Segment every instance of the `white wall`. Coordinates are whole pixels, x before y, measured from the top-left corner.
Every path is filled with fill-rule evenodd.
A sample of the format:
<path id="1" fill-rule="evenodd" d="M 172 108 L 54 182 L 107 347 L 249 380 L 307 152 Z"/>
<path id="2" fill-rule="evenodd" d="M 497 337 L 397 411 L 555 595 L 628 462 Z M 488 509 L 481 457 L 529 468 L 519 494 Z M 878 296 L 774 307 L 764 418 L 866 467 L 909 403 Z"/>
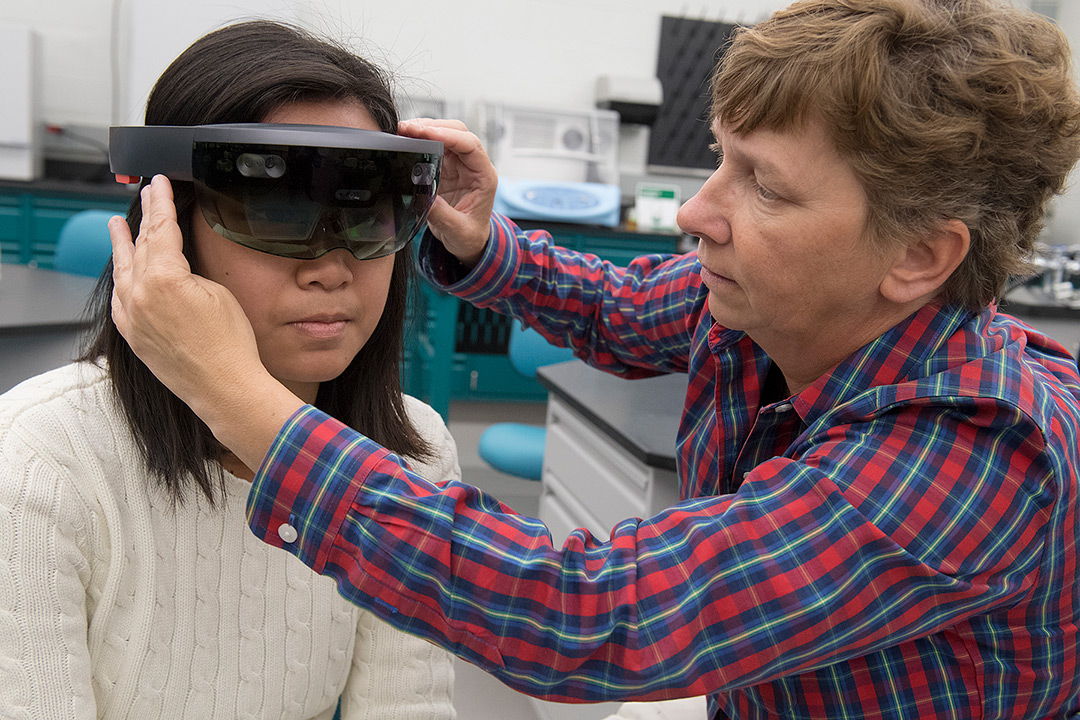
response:
<path id="1" fill-rule="evenodd" d="M 568 109 L 592 107 L 595 80 L 600 74 L 652 76 L 654 71 L 661 15 L 753 23 L 789 0 L 429 0 L 36 0 L 0 0 L 0 20 L 24 21 L 39 33 L 40 60 L 39 119 L 60 124 L 103 125 L 140 122 L 146 94 L 159 73 L 188 44 L 209 30 L 242 17 L 265 16 L 294 20 L 353 45 L 358 51 L 396 71 L 401 87 L 411 94 L 438 96 L 470 104 L 481 99 Z M 1056 203 L 1046 236 L 1052 242 L 1080 242 L 1080 176 L 1078 172 L 1069 193 Z M 1038 8 L 1052 12 L 1073 42 L 1080 68 L 1080 3 L 1073 0 L 1031 0 Z"/>
<path id="2" fill-rule="evenodd" d="M 37 76 L 42 84 L 38 94 L 39 113 L 42 118 L 70 122 L 107 122 L 111 96 L 112 76 L 110 71 L 109 54 L 113 39 L 110 27 L 110 3 L 106 0 L 91 0 L 87 2 L 76 0 L 44 0 L 40 2 L 23 2 L 19 0 L 0 0 L 0 19 L 25 23 L 37 32 L 39 51 Z"/>
<path id="3" fill-rule="evenodd" d="M 294 20 L 348 43 L 372 59 L 396 71 L 403 88 L 414 94 L 441 96 L 468 103 L 487 99 L 571 109 L 592 106 L 595 80 L 599 74 L 654 75 L 661 15 L 667 14 L 713 20 L 754 22 L 784 4 L 784 0 L 706 0 L 693 4 L 680 0 L 367 0 L 19 0 L 0 0 L 0 18 L 27 22 L 38 31 L 43 49 L 41 119 L 55 123 L 108 124 L 139 122 L 147 91 L 165 66 L 188 44 L 209 30 L 237 19 L 263 15 Z"/>
<path id="4" fill-rule="evenodd" d="M 1074 170 L 1066 193 L 1054 201 L 1043 237 L 1045 242 L 1053 244 L 1080 244 L 1080 170 Z M 1080 3 L 1076 0 L 1059 0 L 1053 8 L 1053 15 L 1062 29 L 1069 37 L 1072 45 L 1074 69 L 1080 77 Z"/>

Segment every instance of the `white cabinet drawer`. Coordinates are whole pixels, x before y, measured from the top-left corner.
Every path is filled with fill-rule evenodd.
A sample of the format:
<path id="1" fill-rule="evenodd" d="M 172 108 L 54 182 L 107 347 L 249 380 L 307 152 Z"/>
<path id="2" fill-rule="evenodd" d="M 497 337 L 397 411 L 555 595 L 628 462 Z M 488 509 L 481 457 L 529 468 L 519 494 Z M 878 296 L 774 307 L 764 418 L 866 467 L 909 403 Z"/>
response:
<path id="1" fill-rule="evenodd" d="M 545 484 L 552 477 L 577 504 L 584 508 L 608 531 L 626 517 L 648 517 L 648 499 L 651 493 L 651 475 L 648 468 L 591 426 L 579 415 L 560 403 L 550 403 L 549 408 L 544 466 Z"/>
<path id="2" fill-rule="evenodd" d="M 571 532 L 579 528 L 584 528 L 599 539 L 606 540 L 610 534 L 610 527 L 605 527 L 594 518 L 571 497 L 567 497 L 558 481 L 551 482 L 549 477 L 539 500 L 539 516 L 551 533 L 554 546 L 559 547 L 563 544 Z"/>

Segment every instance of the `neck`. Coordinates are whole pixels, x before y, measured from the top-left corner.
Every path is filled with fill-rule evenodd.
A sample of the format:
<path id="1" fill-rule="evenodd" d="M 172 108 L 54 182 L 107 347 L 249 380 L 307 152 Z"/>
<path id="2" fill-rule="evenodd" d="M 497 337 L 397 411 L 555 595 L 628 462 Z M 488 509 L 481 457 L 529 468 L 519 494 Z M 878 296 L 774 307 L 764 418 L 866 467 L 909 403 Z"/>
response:
<path id="1" fill-rule="evenodd" d="M 282 384 L 291 392 L 307 404 L 314 405 L 316 400 L 320 384 L 317 382 L 310 383 L 304 382 L 288 382 L 282 381 Z"/>
<path id="2" fill-rule="evenodd" d="M 248 467 L 235 455 L 231 452 L 226 450 L 219 459 L 219 461 L 224 469 L 238 478 L 251 482 L 254 478 L 255 473 L 252 469 Z"/>
<path id="3" fill-rule="evenodd" d="M 833 332 L 801 338 L 784 337 L 780 338 L 771 337 L 765 332 L 761 338 L 756 332 L 750 335 L 773 361 L 783 374 L 789 393 L 793 395 L 800 393 L 851 355 L 892 328 L 919 309 L 922 304 L 911 304 L 897 307 L 891 312 L 840 327 Z"/>

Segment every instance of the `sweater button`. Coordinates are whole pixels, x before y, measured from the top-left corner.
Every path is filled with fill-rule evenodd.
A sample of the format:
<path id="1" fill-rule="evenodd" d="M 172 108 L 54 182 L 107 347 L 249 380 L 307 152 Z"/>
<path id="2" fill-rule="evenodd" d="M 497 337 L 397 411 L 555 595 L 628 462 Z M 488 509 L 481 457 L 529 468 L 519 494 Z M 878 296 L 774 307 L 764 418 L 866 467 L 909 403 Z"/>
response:
<path id="1" fill-rule="evenodd" d="M 277 530 L 279 537 L 286 543 L 292 543 L 297 539 L 298 534 L 295 528 L 291 525 L 287 523 L 283 523 Z"/>

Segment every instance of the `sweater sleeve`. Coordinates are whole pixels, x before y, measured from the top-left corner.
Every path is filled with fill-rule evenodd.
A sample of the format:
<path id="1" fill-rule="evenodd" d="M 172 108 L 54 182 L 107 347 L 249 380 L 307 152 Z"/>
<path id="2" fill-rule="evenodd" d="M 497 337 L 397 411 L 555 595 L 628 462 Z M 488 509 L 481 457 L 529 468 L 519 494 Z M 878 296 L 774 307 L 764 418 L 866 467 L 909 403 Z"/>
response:
<path id="1" fill-rule="evenodd" d="M 16 720 L 94 720 L 96 713 L 87 640 L 87 585 L 90 580 L 92 551 L 87 546 L 92 518 L 66 480 L 63 463 L 43 456 L 33 450 L 33 437 L 10 428 L 0 428 L 0 717 Z"/>
<path id="2" fill-rule="evenodd" d="M 342 699 L 342 720 L 453 720 L 456 716 L 453 701 L 454 676 L 453 655 L 429 642 L 398 630 L 368 611 L 361 609 L 351 670 Z M 411 463 L 417 472 L 437 483 L 460 479 L 460 470 L 455 445 L 443 421 L 432 408 L 411 398 L 406 398 L 410 417 L 422 435 L 432 445 L 432 455 L 424 461 Z"/>

